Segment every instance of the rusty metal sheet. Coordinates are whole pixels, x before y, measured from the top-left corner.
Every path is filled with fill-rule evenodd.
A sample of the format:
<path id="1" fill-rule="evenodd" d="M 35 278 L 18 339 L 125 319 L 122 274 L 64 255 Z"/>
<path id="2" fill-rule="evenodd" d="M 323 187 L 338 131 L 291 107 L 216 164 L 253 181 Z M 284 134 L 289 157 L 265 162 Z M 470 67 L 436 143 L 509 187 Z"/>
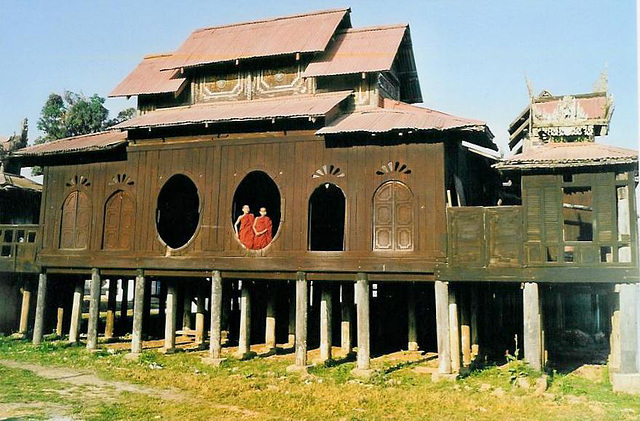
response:
<path id="1" fill-rule="evenodd" d="M 349 29 L 338 34 L 335 40 L 329 47 L 325 53 L 311 62 L 303 74 L 304 77 L 309 77 L 335 75 L 391 70 L 393 64 L 408 26 L 404 25 L 395 25 L 366 28 Z"/>
<path id="2" fill-rule="evenodd" d="M 37 191 L 39 192 L 42 191 L 42 185 L 34 181 L 20 175 L 10 174 L 4 172 L 0 172 L 0 190 L 23 189 Z"/>
<path id="3" fill-rule="evenodd" d="M 507 169 L 539 168 L 585 166 L 633 163 L 637 162 L 638 156 L 638 151 L 592 142 L 575 142 L 573 143 L 548 143 L 513 156 L 494 165 L 498 169 Z"/>
<path id="4" fill-rule="evenodd" d="M 316 132 L 319 135 L 361 132 L 378 133 L 389 132 L 395 130 L 439 130 L 462 129 L 478 131 L 487 131 L 486 122 L 458 117 L 431 109 L 415 106 L 392 100 L 384 99 L 382 107 L 353 112 L 342 117 Z"/>
<path id="5" fill-rule="evenodd" d="M 63 153 L 86 151 L 92 151 L 108 149 L 115 147 L 127 141 L 127 133 L 115 130 L 108 131 L 66 138 L 24 148 L 14 152 L 12 155 L 17 156 L 25 156 L 48 155 Z"/>
<path id="6" fill-rule="evenodd" d="M 110 97 L 133 96 L 143 94 L 178 93 L 186 86 L 187 78 L 181 78 L 179 70 L 160 70 L 171 65 L 177 61 L 172 54 L 163 54 L 146 56 L 138 65 L 109 95 Z"/>
<path id="7" fill-rule="evenodd" d="M 560 98 L 556 98 L 550 101 L 542 100 L 533 104 L 534 110 L 534 116 L 544 119 L 545 116 L 550 116 L 556 120 L 560 114 L 566 119 L 565 112 L 570 111 L 575 119 L 580 120 L 605 119 L 610 105 L 609 100 L 606 95 L 590 97 L 576 97 L 568 96 Z"/>
<path id="8" fill-rule="evenodd" d="M 173 68 L 190 67 L 214 63 L 225 62 L 241 59 L 274 56 L 286 54 L 319 52 L 324 51 L 341 22 L 350 12 L 350 8 L 340 8 L 290 16 L 200 29 L 193 32 L 189 37 L 174 54 L 177 60 L 173 65 L 166 68 Z"/>
<path id="9" fill-rule="evenodd" d="M 277 118 L 302 118 L 323 117 L 332 110 L 341 102 L 351 95 L 351 90 L 332 93 L 311 95 L 303 95 L 256 100 L 236 101 L 232 102 L 199 104 L 188 107 L 181 107 L 161 109 L 139 116 L 119 124 L 115 128 L 123 129 L 144 128 L 230 121 L 263 120 Z"/>

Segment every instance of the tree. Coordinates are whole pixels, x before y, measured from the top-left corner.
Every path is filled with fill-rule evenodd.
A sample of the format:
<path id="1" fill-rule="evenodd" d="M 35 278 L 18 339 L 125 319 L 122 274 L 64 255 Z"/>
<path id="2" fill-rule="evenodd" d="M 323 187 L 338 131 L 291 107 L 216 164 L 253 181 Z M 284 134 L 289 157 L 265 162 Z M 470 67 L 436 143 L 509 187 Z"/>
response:
<path id="1" fill-rule="evenodd" d="M 62 96 L 56 93 L 50 94 L 41 111 L 41 116 L 37 123 L 38 129 L 45 133 L 34 142 L 38 144 L 62 138 L 98 132 L 135 116 L 136 110 L 132 108 L 122 110 L 115 119 L 108 120 L 109 111 L 104 106 L 105 99 L 96 94 L 89 97 L 66 90 Z M 33 175 L 41 175 L 41 168 L 34 166 Z"/>

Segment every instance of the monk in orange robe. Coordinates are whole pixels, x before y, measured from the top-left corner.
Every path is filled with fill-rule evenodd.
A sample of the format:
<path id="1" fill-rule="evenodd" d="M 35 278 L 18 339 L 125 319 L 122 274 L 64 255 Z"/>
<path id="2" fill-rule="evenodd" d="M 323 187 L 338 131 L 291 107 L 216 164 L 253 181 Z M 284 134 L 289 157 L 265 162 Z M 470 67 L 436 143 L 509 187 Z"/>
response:
<path id="1" fill-rule="evenodd" d="M 253 248 L 257 250 L 261 249 L 267 246 L 272 240 L 272 223 L 271 219 L 267 215 L 266 208 L 262 207 L 260 209 L 260 216 L 256 217 L 253 224 L 254 238 Z"/>
<path id="2" fill-rule="evenodd" d="M 254 247 L 254 220 L 255 218 L 253 214 L 249 213 L 250 208 L 247 204 L 242 207 L 242 213 L 237 219 L 234 225 L 236 236 L 239 240 L 246 248 L 251 249 Z"/>

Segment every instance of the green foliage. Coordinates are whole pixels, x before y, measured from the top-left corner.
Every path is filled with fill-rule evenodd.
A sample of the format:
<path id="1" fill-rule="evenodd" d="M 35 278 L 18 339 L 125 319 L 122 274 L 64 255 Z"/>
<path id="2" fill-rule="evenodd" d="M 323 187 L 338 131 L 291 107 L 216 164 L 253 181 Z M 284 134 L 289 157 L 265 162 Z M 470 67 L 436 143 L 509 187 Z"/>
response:
<path id="1" fill-rule="evenodd" d="M 136 108 L 131 107 L 120 111 L 116 117 L 107 121 L 105 124 L 106 127 L 111 127 L 130 119 L 136 116 L 137 112 Z"/>

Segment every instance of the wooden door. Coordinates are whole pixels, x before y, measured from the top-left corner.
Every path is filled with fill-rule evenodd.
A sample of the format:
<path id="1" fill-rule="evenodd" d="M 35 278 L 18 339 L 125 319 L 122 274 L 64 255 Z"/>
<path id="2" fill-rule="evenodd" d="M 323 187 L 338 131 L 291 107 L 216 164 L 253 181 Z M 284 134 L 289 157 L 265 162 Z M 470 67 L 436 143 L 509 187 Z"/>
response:
<path id="1" fill-rule="evenodd" d="M 110 250 L 130 250 L 133 236 L 133 226 L 135 214 L 135 204 L 130 195 L 121 190 L 115 193 L 110 197 L 105 206 L 103 241 L 103 249 Z"/>
<path id="2" fill-rule="evenodd" d="M 379 187 L 374 196 L 373 229 L 374 234 L 373 249 L 376 250 L 408 251 L 413 250 L 414 222 L 414 205 L 413 194 L 406 185 L 398 181 L 389 181 Z"/>
<path id="3" fill-rule="evenodd" d="M 88 199 L 86 195 L 76 190 L 69 194 L 63 203 L 59 247 L 63 249 L 83 249 L 87 247 L 89 236 L 89 229 L 91 217 L 91 207 Z"/>

